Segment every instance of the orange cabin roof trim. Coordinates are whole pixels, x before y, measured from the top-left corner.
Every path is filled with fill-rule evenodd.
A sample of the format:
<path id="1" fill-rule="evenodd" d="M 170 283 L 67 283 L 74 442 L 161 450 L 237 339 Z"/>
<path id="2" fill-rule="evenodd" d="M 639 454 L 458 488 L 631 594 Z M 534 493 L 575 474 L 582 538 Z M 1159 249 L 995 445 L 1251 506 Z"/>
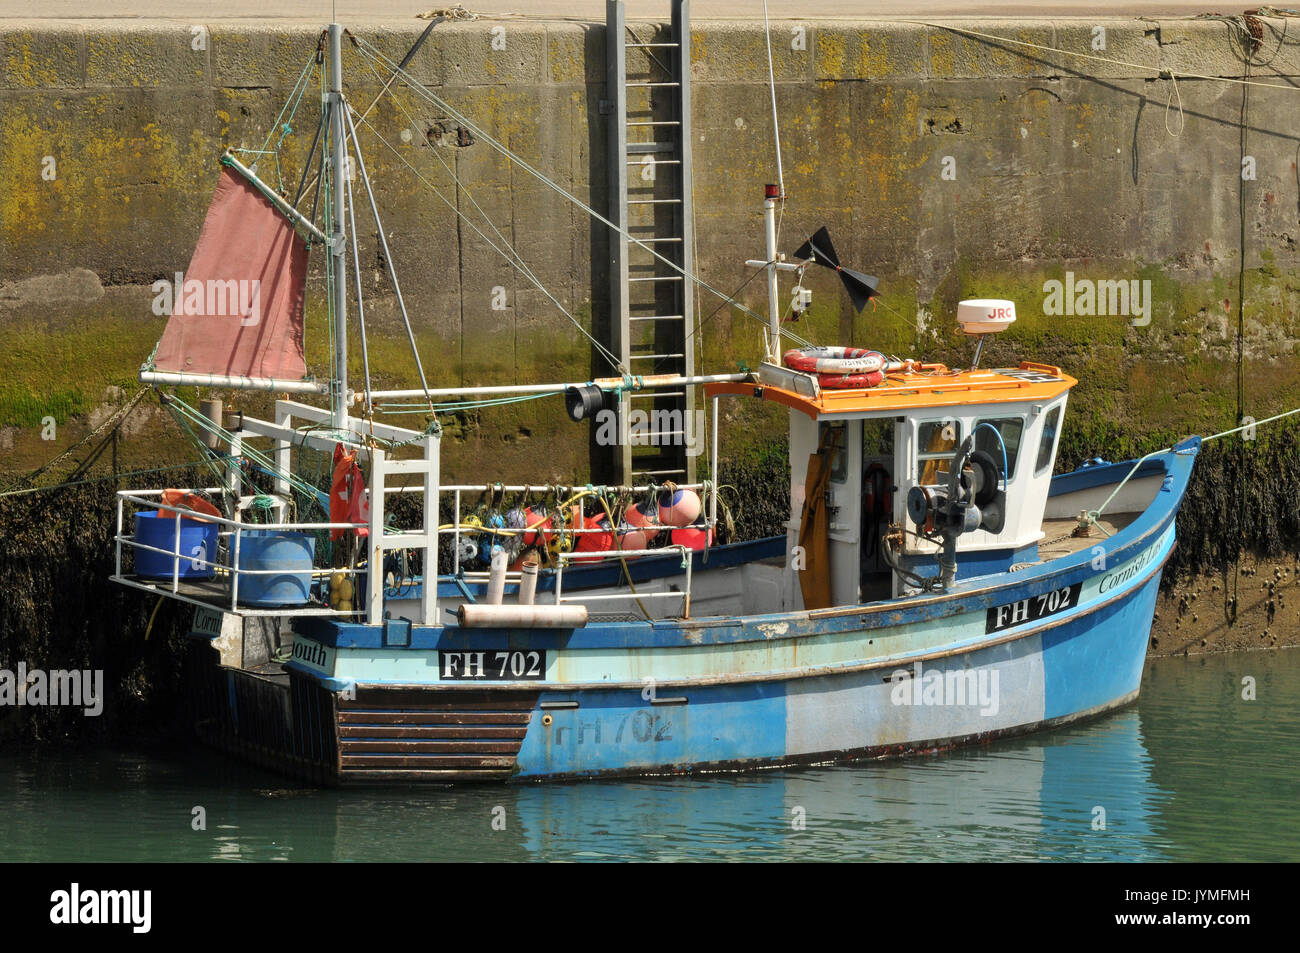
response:
<path id="1" fill-rule="evenodd" d="M 705 385 L 705 394 L 709 397 L 724 395 L 751 396 L 785 405 L 815 419 L 830 416 L 907 412 L 953 407 L 1028 402 L 1047 402 L 1058 397 L 1076 384 L 1077 380 L 1052 365 L 1023 361 L 1015 368 L 952 371 L 943 365 L 927 364 L 915 371 L 890 373 L 884 382 L 874 387 L 846 389 L 822 388 L 819 397 L 812 397 L 769 384 L 760 383 L 724 382 Z"/>

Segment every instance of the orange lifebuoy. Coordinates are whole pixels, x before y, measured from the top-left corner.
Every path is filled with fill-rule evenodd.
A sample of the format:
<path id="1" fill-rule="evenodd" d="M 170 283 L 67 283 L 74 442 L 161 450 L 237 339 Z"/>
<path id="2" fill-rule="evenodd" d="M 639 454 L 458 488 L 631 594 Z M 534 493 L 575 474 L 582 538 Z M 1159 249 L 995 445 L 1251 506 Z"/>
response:
<path id="1" fill-rule="evenodd" d="M 170 488 L 163 491 L 161 495 L 161 502 L 166 505 L 190 510 L 210 516 L 222 517 L 221 511 L 192 491 L 174 488 Z M 203 519 L 199 522 L 208 522 Z"/>

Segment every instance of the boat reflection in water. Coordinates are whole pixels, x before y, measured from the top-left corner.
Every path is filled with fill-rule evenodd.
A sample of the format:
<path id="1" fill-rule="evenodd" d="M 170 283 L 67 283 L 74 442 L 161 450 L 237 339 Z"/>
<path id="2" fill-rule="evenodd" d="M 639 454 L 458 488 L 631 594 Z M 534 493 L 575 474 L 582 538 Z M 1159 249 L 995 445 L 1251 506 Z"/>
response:
<path id="1" fill-rule="evenodd" d="M 1300 651 L 1151 660 L 1138 705 L 1082 724 L 932 757 L 742 774 L 569 784 L 361 789 L 286 788 L 279 776 L 192 748 L 149 753 L 58 752 L 0 758 L 0 839 L 10 860 L 401 860 L 734 859 L 757 860 L 1292 860 L 1300 837 L 1294 815 L 1294 772 L 1300 724 Z M 191 829 L 193 807 L 205 807 L 206 830 Z M 1253 679 L 1256 701 L 1241 697 L 1246 677 Z M 1104 808 L 1105 830 L 1095 827 Z"/>
<path id="2" fill-rule="evenodd" d="M 1086 725 L 931 758 L 734 775 L 651 779 L 614 783 L 452 789 L 435 798 L 426 793 L 321 792 L 339 805 L 332 859 L 362 860 L 381 855 L 393 859 L 721 859 L 926 861 L 931 860 L 1153 860 L 1162 857 L 1152 834 L 1152 819 L 1168 796 L 1151 782 L 1151 759 L 1142 742 L 1138 711 L 1132 709 Z M 1105 828 L 1094 830 L 1094 819 L 1103 808 Z"/>

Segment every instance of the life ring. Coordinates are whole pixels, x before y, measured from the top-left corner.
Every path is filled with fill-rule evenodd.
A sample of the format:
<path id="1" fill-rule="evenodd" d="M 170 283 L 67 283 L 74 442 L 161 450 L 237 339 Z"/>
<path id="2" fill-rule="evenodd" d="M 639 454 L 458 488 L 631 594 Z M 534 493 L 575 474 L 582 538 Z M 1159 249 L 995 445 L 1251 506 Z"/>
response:
<path id="1" fill-rule="evenodd" d="M 193 492 L 188 490 L 178 489 L 165 489 L 161 495 L 161 500 L 164 505 L 187 509 L 200 513 L 220 518 L 223 514 L 216 507 Z"/>
<path id="2" fill-rule="evenodd" d="M 886 357 L 878 351 L 840 346 L 825 346 L 790 350 L 783 355 L 784 365 L 795 370 L 817 374 L 820 386 L 834 388 L 863 388 L 876 386 L 885 380 Z"/>

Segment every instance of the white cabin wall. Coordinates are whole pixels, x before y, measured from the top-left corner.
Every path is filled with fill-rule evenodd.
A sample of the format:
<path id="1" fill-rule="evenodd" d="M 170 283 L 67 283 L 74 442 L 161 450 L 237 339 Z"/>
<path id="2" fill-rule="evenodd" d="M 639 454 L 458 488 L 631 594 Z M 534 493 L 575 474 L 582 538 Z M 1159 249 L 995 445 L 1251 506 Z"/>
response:
<path id="1" fill-rule="evenodd" d="M 1021 536 L 1026 539 L 1032 532 L 1040 541 L 1045 535 L 1040 527 L 1044 518 L 1061 432 L 1065 420 L 1067 393 L 1056 401 L 1046 404 L 1033 420 L 1032 442 L 1027 442 L 1022 450 L 1021 464 L 1025 466 L 1024 473 L 1031 478 L 1026 490 L 1021 519 Z M 1049 459 L 1040 475 L 1035 475 L 1040 445 L 1048 418 L 1055 407 L 1060 407 L 1060 413 Z"/>
<path id="2" fill-rule="evenodd" d="M 791 410 L 789 414 L 789 451 L 791 482 L 790 487 L 791 513 L 786 523 L 787 537 L 786 553 L 791 554 L 797 544 L 805 495 L 805 485 L 809 456 L 818 449 L 818 429 L 815 421 L 800 413 Z M 802 592 L 797 572 L 792 568 L 792 560 L 788 558 L 782 578 L 782 597 L 785 607 L 792 612 L 803 609 Z"/>
<path id="3" fill-rule="evenodd" d="M 845 435 L 842 452 L 846 455 L 843 472 L 838 480 L 833 474 L 830 483 L 829 553 L 832 571 L 831 594 L 833 605 L 850 605 L 859 603 L 862 455 L 862 422 L 859 418 L 843 421 Z"/>

